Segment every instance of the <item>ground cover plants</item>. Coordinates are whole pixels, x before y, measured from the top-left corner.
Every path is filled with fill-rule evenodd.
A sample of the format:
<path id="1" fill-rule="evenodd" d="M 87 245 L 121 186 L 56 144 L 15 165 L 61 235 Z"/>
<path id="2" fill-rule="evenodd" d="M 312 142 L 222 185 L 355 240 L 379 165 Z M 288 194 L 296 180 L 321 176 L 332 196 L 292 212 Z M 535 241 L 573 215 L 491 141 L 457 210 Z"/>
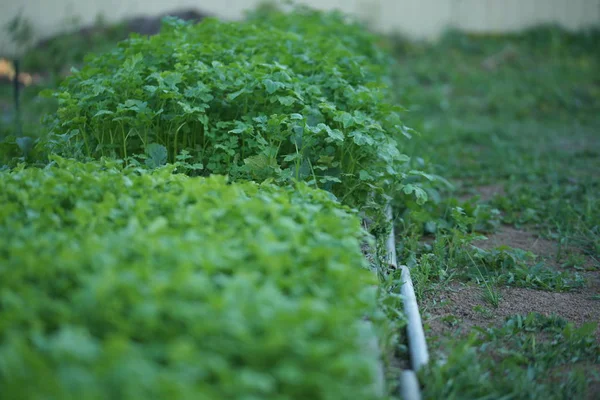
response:
<path id="1" fill-rule="evenodd" d="M 452 348 L 444 365 L 430 368 L 426 373 L 430 383 L 425 388 L 425 398 L 462 399 L 504 398 L 525 399 L 538 399 L 557 398 L 568 399 L 581 398 L 582 392 L 594 395 L 589 389 L 589 382 L 598 378 L 592 366 L 597 365 L 600 361 L 599 347 L 592 332 L 597 328 L 593 322 L 578 328 L 559 317 L 531 313 L 526 315 L 516 315 L 506 320 L 502 326 L 474 331 L 467 339 L 452 341 L 446 345 Z"/>
<path id="2" fill-rule="evenodd" d="M 408 201 L 397 211 L 398 252 L 411 270 L 422 309 L 434 362 L 421 374 L 425 398 L 488 399 L 506 398 L 541 399 L 592 399 L 598 392 L 599 375 L 598 324 L 599 263 L 600 189 L 595 171 L 600 170 L 598 131 L 600 127 L 598 31 L 572 34 L 554 27 L 540 27 L 519 34 L 481 36 L 450 32 L 434 44 L 398 40 L 394 42 L 402 67 L 394 70 L 398 99 L 410 110 L 403 115 L 406 123 L 421 133 L 404 148 L 414 164 L 427 172 L 442 173 L 453 185 L 424 185 L 431 202 L 420 208 Z"/>

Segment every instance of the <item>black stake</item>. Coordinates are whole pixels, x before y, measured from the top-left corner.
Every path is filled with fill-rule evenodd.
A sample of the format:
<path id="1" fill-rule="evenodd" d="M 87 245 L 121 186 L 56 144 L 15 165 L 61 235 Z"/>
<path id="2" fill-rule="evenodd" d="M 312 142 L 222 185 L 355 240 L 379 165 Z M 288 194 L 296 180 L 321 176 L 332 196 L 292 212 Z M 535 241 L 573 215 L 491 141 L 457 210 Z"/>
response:
<path id="1" fill-rule="evenodd" d="M 22 130 L 20 114 L 20 85 L 19 81 L 20 65 L 19 59 L 14 59 L 13 64 L 14 62 L 14 69 L 15 73 L 13 82 L 14 86 L 14 95 L 15 117 L 16 127 L 17 133 L 17 137 L 21 137 Z"/>

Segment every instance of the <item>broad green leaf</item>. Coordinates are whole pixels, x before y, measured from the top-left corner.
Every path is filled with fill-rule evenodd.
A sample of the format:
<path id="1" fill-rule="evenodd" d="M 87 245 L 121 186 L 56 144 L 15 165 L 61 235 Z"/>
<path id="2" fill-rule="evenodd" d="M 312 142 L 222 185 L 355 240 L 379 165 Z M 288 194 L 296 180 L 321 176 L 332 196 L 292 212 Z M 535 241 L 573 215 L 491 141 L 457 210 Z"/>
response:
<path id="1" fill-rule="evenodd" d="M 268 94 L 272 94 L 284 86 L 285 85 L 280 82 L 275 82 L 270 79 L 266 79 L 262 81 Z"/>
<path id="2" fill-rule="evenodd" d="M 148 156 L 145 162 L 148 167 L 153 168 L 157 168 L 161 166 L 166 164 L 168 156 L 167 149 L 162 144 L 152 143 L 147 146 L 146 152 Z"/>

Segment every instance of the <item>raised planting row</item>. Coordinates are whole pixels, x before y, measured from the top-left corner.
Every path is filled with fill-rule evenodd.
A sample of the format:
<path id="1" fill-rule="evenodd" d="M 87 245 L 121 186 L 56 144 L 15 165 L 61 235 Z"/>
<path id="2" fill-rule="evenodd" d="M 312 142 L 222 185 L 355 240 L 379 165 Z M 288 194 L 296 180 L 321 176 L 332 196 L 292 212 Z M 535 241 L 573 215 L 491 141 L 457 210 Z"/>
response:
<path id="1" fill-rule="evenodd" d="M 59 100 L 59 113 L 47 120 L 51 134 L 47 144 L 51 152 L 82 159 L 109 156 L 153 166 L 184 160 L 188 166 L 179 171 L 194 175 L 227 174 L 233 179 L 272 180 L 282 184 L 301 179 L 333 193 L 346 204 L 357 207 L 366 205 L 370 193 L 390 193 L 402 187 L 407 170 L 407 157 L 400 153 L 399 143 L 408 133 L 399 116 L 400 107 L 389 103 L 388 76 L 391 60 L 376 44 L 376 37 L 355 24 L 347 24 L 343 15 L 305 11 L 292 14 L 276 13 L 256 13 L 249 21 L 228 23 L 209 18 L 195 25 L 174 19 L 166 20 L 161 33 L 150 38 L 137 36 L 122 43 L 112 52 L 89 59 L 85 67 L 73 73 L 53 95 Z"/>
<path id="2" fill-rule="evenodd" d="M 365 346 L 370 339 L 360 325 L 364 317 L 378 322 L 376 281 L 361 252 L 362 232 L 359 219 L 325 194 L 300 184 L 290 189 L 252 183 L 228 184 L 223 177 L 201 178 L 172 173 L 173 167 L 164 167 L 152 172 L 122 167 L 114 161 L 83 163 L 57 158 L 46 168 L 18 169 L 0 174 L 0 294 L 0 385 L 3 399 L 120 399 L 376 399 L 375 375 L 380 357 Z"/>
<path id="3" fill-rule="evenodd" d="M 225 23 L 210 18 L 197 25 L 167 18 L 160 34 L 150 37 L 134 36 L 106 54 L 91 57 L 52 94 L 58 99 L 58 112 L 46 118 L 49 134 L 27 152 L 24 165 L 13 162 L 0 176 L 0 392 L 9 399 L 125 399 L 352 400 L 387 399 L 387 389 L 396 390 L 397 374 L 390 359 L 403 350 L 399 337 L 404 321 L 399 293 L 400 279 L 383 271 L 378 276 L 371 271 L 362 251 L 368 238 L 358 215 L 382 218 L 386 202 L 400 191 L 420 205 L 426 193 L 410 182 L 409 175 L 429 177 L 411 170 L 399 147 L 409 132 L 399 119 L 400 108 L 389 102 L 390 56 L 378 46 L 376 37 L 338 13 L 323 13 L 301 8 L 290 14 L 259 10 L 243 22 Z M 13 151 L 23 147 L 23 140 L 7 145 Z M 389 382 L 383 382 L 382 365 L 386 364 Z"/>

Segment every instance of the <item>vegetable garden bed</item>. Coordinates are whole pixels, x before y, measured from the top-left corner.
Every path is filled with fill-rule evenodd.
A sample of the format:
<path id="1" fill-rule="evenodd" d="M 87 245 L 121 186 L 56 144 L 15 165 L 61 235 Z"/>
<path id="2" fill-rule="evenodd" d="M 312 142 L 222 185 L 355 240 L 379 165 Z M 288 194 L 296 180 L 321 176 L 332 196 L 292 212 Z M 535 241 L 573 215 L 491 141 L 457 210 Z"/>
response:
<path id="1" fill-rule="evenodd" d="M 376 44 L 376 38 L 340 14 L 300 9 L 291 14 L 260 10 L 244 22 L 224 23 L 209 18 L 197 25 L 167 18 L 161 33 L 150 38 L 134 36 L 103 56 L 91 57 L 52 94 L 59 102 L 58 112 L 45 118 L 49 133 L 27 150 L 26 158 L 16 158 L 23 140 L 2 143 L 7 166 L 0 174 L 0 243 L 0 385 L 8 398 L 56 398 L 331 399 L 384 399 L 399 386 L 389 355 L 398 354 L 404 325 L 399 290 L 404 281 L 384 263 L 374 275 L 362 253 L 365 242 L 373 244 L 373 238 L 361 226 L 360 214 L 374 222 L 373 233 L 390 232 L 383 203 L 412 195 L 418 204 L 426 199 L 416 180 L 430 177 L 412 169 L 400 146 L 410 131 L 400 122 L 399 107 L 389 102 L 390 56 Z"/>
<path id="2" fill-rule="evenodd" d="M 361 319 L 378 320 L 375 281 L 362 256 L 360 221 L 324 194 L 301 184 L 292 189 L 250 183 L 229 185 L 221 178 L 188 178 L 165 168 L 152 173 L 123 168 L 113 162 L 83 164 L 55 158 L 56 165 L 43 169 L 32 168 L 3 173 L 0 181 L 3 206 L 0 230 L 3 262 L 0 272 L 2 303 L 0 330 L 0 379 L 4 398 L 36 398 L 47 396 L 58 398 L 265 398 L 378 399 L 373 384 L 379 361 L 378 354 L 364 352 L 366 338 L 361 335 Z"/>

